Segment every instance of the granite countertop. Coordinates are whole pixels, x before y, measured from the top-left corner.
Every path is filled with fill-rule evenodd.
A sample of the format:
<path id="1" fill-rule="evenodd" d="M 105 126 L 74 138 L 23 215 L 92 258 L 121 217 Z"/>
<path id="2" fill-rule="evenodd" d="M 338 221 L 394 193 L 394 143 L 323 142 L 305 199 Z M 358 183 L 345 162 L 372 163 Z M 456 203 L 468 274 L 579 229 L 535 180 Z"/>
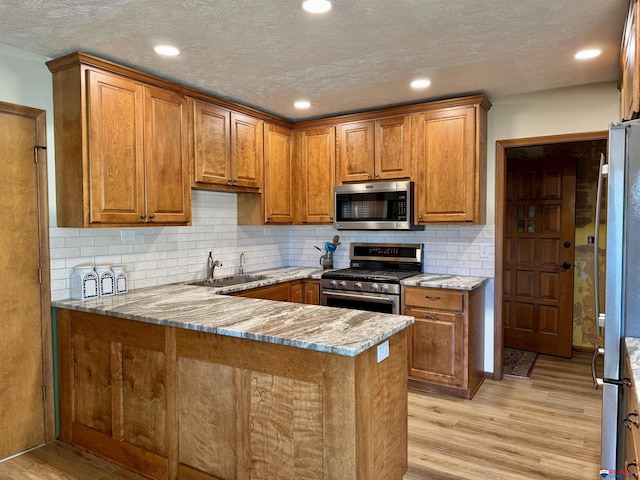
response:
<path id="1" fill-rule="evenodd" d="M 460 290 L 473 290 L 481 285 L 489 279 L 485 277 L 465 276 L 461 276 L 441 274 L 430 274 L 426 273 L 409 277 L 401 281 L 401 284 L 407 286 L 414 286 L 436 288 L 442 288 Z"/>
<path id="2" fill-rule="evenodd" d="M 266 275 L 269 279 L 228 287 L 215 288 L 178 284 L 137 289 L 125 294 L 89 300 L 62 300 L 51 302 L 55 307 L 106 315 L 125 319 L 291 346 L 353 357 L 413 324 L 413 317 L 320 306 L 229 296 L 220 294 L 303 278 L 319 278 L 321 271 L 311 268 L 280 268 L 247 274 Z"/>
<path id="3" fill-rule="evenodd" d="M 625 337 L 625 343 L 631 369 L 631 375 L 632 375 L 635 388 L 635 393 L 638 397 L 638 390 L 640 387 L 640 338 L 629 337 Z M 640 404 L 640 398 L 636 398 L 636 402 Z"/>

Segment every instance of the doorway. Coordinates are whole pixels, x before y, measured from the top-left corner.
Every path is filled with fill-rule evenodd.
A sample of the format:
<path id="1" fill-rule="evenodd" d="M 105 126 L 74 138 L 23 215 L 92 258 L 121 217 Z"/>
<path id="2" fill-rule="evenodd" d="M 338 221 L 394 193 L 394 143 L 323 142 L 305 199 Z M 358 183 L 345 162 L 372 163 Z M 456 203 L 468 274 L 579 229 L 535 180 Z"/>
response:
<path id="1" fill-rule="evenodd" d="M 503 379 L 503 349 L 505 345 L 506 330 L 513 329 L 514 322 L 520 322 L 519 327 L 522 332 L 528 331 L 534 335 L 528 344 L 525 335 L 518 340 L 518 348 L 567 356 L 571 356 L 573 325 L 561 335 L 565 338 L 558 340 L 559 315 L 573 312 L 574 297 L 573 288 L 567 289 L 561 275 L 568 263 L 572 275 L 574 270 L 574 262 L 569 262 L 566 258 L 573 246 L 575 233 L 560 242 L 553 238 L 537 241 L 527 240 L 518 245 L 514 238 L 536 237 L 527 231 L 530 220 L 535 220 L 535 228 L 539 230 L 539 222 L 546 220 L 537 214 L 542 204 L 533 202 L 529 206 L 526 200 L 516 201 L 515 212 L 511 212 L 513 228 L 523 227 L 525 231 L 518 236 L 507 230 L 509 214 L 507 208 L 513 187 L 509 186 L 508 173 L 516 161 L 530 160 L 531 171 L 538 171 L 537 166 L 542 164 L 544 158 L 578 158 L 577 165 L 580 169 L 582 158 L 580 153 L 588 146 L 591 150 L 603 148 L 606 152 L 607 131 L 500 141 L 496 142 L 496 253 L 494 323 L 495 330 L 494 379 Z M 511 275 L 518 269 L 509 264 L 517 258 L 521 260 L 534 262 L 522 276 L 519 288 Z M 563 352 L 553 353 L 540 348 L 540 339 L 545 340 L 555 337 L 554 342 L 560 341 L 564 346 Z M 558 185 L 559 179 L 552 176 L 548 177 L 551 185 Z M 527 294 L 534 298 L 531 302 L 522 301 Z M 514 312 L 514 306 L 521 309 L 519 313 Z M 553 230 L 552 225 L 547 223 L 546 228 Z M 558 216 L 562 212 L 553 207 Z M 528 218 L 530 206 L 531 210 L 532 218 Z M 561 217 L 552 217 L 557 219 L 561 223 Z M 528 245 L 530 255 L 526 255 Z M 517 219 L 518 212 L 523 215 Z M 583 192 L 578 192 L 579 199 Z"/>
<path id="2" fill-rule="evenodd" d="M 3 432 L 0 436 L 0 460 L 49 441 L 55 438 L 53 387 L 49 266 L 49 247 L 45 121 L 45 111 L 0 102 L 0 162 L 3 172 L 0 178 L 0 198 L 2 205 L 0 216 L 3 232 L 0 238 L 0 263 L 3 273 L 0 277 L 0 311 L 2 315 L 2 334 L 0 338 L 0 422 Z"/>

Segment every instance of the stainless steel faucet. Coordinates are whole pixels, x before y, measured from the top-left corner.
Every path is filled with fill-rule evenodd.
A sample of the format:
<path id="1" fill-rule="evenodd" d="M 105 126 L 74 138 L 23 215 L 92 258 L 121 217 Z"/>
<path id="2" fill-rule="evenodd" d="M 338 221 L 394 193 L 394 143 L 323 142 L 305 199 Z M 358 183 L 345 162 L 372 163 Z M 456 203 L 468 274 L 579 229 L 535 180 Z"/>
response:
<path id="1" fill-rule="evenodd" d="M 209 252 L 209 254 L 207 264 L 207 279 L 209 282 L 213 282 L 214 278 L 214 273 L 215 267 L 219 266 L 223 266 L 223 264 L 218 260 L 213 261 L 212 252 Z"/>
<path id="2" fill-rule="evenodd" d="M 243 275 L 244 271 L 243 268 L 243 264 L 245 261 L 245 255 L 243 251 L 240 255 L 240 259 L 239 274 L 242 275 Z"/>

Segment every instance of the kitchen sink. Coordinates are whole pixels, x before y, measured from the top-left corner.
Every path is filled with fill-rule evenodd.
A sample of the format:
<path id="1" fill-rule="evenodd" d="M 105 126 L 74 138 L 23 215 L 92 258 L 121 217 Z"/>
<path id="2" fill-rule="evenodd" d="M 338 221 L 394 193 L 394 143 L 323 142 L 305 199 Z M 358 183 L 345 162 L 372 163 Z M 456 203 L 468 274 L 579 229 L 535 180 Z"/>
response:
<path id="1" fill-rule="evenodd" d="M 223 277 L 215 278 L 211 281 L 207 280 L 203 280 L 191 283 L 190 285 L 198 286 L 217 287 L 221 287 L 237 285 L 266 279 L 268 277 L 264 275 L 232 275 Z"/>

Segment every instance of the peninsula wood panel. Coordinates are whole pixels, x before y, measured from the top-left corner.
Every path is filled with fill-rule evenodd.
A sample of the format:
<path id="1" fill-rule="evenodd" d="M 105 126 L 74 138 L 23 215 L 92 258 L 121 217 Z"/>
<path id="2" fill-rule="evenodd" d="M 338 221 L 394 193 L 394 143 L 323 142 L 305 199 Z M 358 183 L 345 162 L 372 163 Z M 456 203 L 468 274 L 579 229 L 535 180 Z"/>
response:
<path id="1" fill-rule="evenodd" d="M 198 480 L 249 479 L 400 480 L 407 468 L 407 334 L 405 329 L 389 338 L 390 356 L 378 364 L 375 346 L 355 357 L 349 357 L 226 336 L 173 328 L 60 309 L 58 315 L 59 334 L 61 438 L 153 479 L 194 479 Z M 104 397 L 79 418 L 73 398 L 80 392 L 94 391 L 101 386 Z M 79 421 L 88 418 L 100 418 L 108 434 Z M 96 363 L 99 367 L 99 378 L 92 378 L 88 369 Z M 122 413 L 134 408 L 140 413 L 137 420 Z M 83 376 L 76 375 L 78 357 L 82 358 Z"/>

